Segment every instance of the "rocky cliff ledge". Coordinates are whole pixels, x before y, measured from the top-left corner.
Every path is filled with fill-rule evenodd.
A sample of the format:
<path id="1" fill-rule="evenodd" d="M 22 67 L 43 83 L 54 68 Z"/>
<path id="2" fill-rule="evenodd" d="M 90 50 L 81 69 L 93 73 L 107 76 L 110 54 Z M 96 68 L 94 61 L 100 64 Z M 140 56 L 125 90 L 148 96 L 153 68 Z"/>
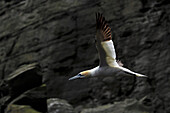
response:
<path id="1" fill-rule="evenodd" d="M 38 112 L 47 113 L 47 100 L 53 99 L 57 101 L 48 101 L 48 104 L 53 105 L 59 100 L 61 107 L 57 105 L 57 113 L 63 112 L 100 113 L 115 113 L 119 112 L 132 113 L 168 113 L 170 109 L 170 57 L 170 2 L 167 0 L 33 0 L 1 0 L 0 3 L 0 87 L 0 111 L 10 113 L 18 111 L 23 109 L 27 112 L 32 113 Z M 124 66 L 141 73 L 146 74 L 149 78 L 138 78 L 131 76 L 127 77 L 121 76 L 109 76 L 102 78 L 92 78 L 72 81 L 68 81 L 68 78 L 76 74 L 80 71 L 97 66 L 99 61 L 94 41 L 95 31 L 95 12 L 101 12 L 106 18 L 113 31 L 113 39 L 117 53 L 117 58 L 123 62 Z M 48 109 L 52 113 L 55 109 L 55 105 Z"/>

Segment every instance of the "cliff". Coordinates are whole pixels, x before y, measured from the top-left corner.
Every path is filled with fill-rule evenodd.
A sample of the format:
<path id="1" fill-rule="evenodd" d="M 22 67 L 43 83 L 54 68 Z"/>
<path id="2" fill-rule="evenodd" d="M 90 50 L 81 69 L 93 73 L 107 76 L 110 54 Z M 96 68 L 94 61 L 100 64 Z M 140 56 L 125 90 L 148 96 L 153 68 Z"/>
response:
<path id="1" fill-rule="evenodd" d="M 33 112 L 47 112 L 47 109 L 45 108 L 47 99 L 56 98 L 63 99 L 65 103 L 69 102 L 70 112 L 80 112 L 84 113 L 95 112 L 92 108 L 97 109 L 103 109 L 95 111 L 110 113 L 106 108 L 114 110 L 123 109 L 125 113 L 134 111 L 134 113 L 142 112 L 157 113 L 168 113 L 170 110 L 170 92 L 169 88 L 170 84 L 170 38 L 170 15 L 170 2 L 167 0 L 92 0 L 41 0 L 0 0 L 0 7 L 0 89 L 0 109 L 2 113 L 6 111 L 10 112 L 13 107 L 10 106 L 26 105 L 26 108 L 34 108 Z M 92 78 L 72 81 L 68 81 L 68 78 L 75 75 L 80 71 L 92 68 L 98 65 L 99 60 L 94 40 L 96 28 L 95 27 L 95 12 L 100 12 L 106 17 L 113 33 L 112 35 L 117 54 L 117 58 L 122 61 L 125 67 L 140 73 L 146 74 L 149 78 L 139 78 L 131 76 L 111 76 L 96 78 Z M 132 106 L 128 111 L 129 105 L 125 101 L 130 99 Z M 132 103 L 136 101 L 135 107 Z M 111 106 L 117 106 L 116 108 Z"/>

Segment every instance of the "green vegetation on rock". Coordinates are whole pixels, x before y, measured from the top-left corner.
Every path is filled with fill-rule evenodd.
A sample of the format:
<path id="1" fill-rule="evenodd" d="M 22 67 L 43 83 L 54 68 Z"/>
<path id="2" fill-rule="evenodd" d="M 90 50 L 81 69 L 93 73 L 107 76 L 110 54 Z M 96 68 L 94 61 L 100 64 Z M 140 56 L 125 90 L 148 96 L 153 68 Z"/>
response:
<path id="1" fill-rule="evenodd" d="M 7 109 L 6 113 L 42 113 L 35 110 L 29 106 L 25 105 L 18 105 L 12 104 L 14 105 L 9 105 Z"/>

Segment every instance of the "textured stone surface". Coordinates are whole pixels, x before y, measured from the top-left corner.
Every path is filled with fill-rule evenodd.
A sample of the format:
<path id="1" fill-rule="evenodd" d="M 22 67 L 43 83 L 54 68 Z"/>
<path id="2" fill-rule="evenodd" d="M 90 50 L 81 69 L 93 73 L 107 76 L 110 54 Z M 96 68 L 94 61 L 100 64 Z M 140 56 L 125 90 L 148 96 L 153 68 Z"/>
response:
<path id="1" fill-rule="evenodd" d="M 48 113 L 74 113 L 73 107 L 66 101 L 61 99 L 55 98 L 51 98 L 47 100 L 48 108 Z"/>
<path id="2" fill-rule="evenodd" d="M 8 76 L 1 84 L 2 88 L 1 86 L 2 93 L 1 91 L 1 96 L 3 96 L 0 100 L 2 111 L 3 112 L 5 111 L 3 111 L 8 105 L 8 107 L 12 105 L 12 104 L 29 105 L 45 113 L 44 111 L 47 111 L 46 96 L 47 98 L 46 91 L 46 86 L 43 85 L 43 86 L 36 88 L 34 87 L 40 86 L 42 83 L 42 76 L 40 75 L 40 71 L 37 64 L 35 63 L 31 63 L 33 64 L 25 65 L 24 65 L 20 67 Z M 15 107 L 10 107 L 11 111 L 15 112 L 16 112 Z M 20 107 L 16 108 L 19 109 L 20 109 Z M 13 110 L 14 108 L 14 111 Z"/>
<path id="3" fill-rule="evenodd" d="M 151 113 L 152 109 L 152 107 L 151 106 L 147 106 L 143 105 L 142 101 L 140 99 L 139 101 L 132 99 L 126 99 L 126 100 L 118 102 L 113 103 L 115 104 L 111 104 L 95 107 L 97 108 L 91 108 L 82 110 L 82 112 L 80 113 Z"/>
<path id="4" fill-rule="evenodd" d="M 0 2 L 0 20 L 1 24 L 0 29 L 0 95 L 1 101 L 8 99 L 9 93 L 8 91 L 9 87 L 4 80 L 8 78 L 10 74 L 23 65 L 31 64 L 36 62 L 40 65 L 44 81 L 47 85 L 47 94 L 49 98 L 55 97 L 65 99 L 75 107 L 84 108 L 89 108 L 118 101 L 118 102 L 128 98 L 140 99 L 146 96 L 147 98 L 145 104 L 153 105 L 153 113 L 168 113 L 170 110 L 170 88 L 169 90 L 170 82 L 170 67 L 170 42 L 169 38 L 170 34 L 170 2 L 167 0 L 111 0 L 56 0 L 2 0 Z M 68 78 L 76 74 L 80 71 L 94 67 L 98 65 L 98 56 L 94 41 L 95 31 L 95 12 L 99 12 L 103 13 L 112 29 L 113 33 L 113 39 L 117 54 L 117 58 L 121 60 L 125 67 L 140 73 L 146 74 L 148 79 L 121 76 L 117 77 L 92 78 L 82 80 L 68 81 Z M 2 112 L 4 108 L 0 107 Z"/>
<path id="5" fill-rule="evenodd" d="M 40 112 L 39 112 L 33 109 L 29 106 L 25 105 L 18 105 L 12 104 L 14 105 L 10 105 L 5 113 L 42 113 Z"/>
<path id="6" fill-rule="evenodd" d="M 41 85 L 42 83 L 42 76 L 38 74 L 38 68 L 37 64 L 33 63 L 34 64 L 24 65 L 9 75 L 9 76 L 6 80 L 8 84 L 9 88 L 10 86 L 9 92 L 11 97 L 14 98 L 26 91 L 30 89 Z"/>
<path id="7" fill-rule="evenodd" d="M 11 102 L 10 102 L 8 106 L 11 105 L 15 104 L 16 105 L 27 105 L 31 107 L 37 111 L 44 113 L 48 112 L 47 111 L 47 100 L 46 91 L 46 87 L 47 86 L 43 85 L 42 86 L 34 88 L 25 92 L 16 98 Z"/>

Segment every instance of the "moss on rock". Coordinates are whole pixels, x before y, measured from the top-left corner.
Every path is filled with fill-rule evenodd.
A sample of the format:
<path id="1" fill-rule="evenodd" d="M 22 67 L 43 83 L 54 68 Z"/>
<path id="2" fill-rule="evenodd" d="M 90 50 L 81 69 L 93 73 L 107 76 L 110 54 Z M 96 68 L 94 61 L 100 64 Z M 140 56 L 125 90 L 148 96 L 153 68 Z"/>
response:
<path id="1" fill-rule="evenodd" d="M 35 110 L 29 106 L 25 105 L 19 105 L 11 104 L 13 105 L 9 105 L 7 109 L 6 113 L 42 113 Z"/>

